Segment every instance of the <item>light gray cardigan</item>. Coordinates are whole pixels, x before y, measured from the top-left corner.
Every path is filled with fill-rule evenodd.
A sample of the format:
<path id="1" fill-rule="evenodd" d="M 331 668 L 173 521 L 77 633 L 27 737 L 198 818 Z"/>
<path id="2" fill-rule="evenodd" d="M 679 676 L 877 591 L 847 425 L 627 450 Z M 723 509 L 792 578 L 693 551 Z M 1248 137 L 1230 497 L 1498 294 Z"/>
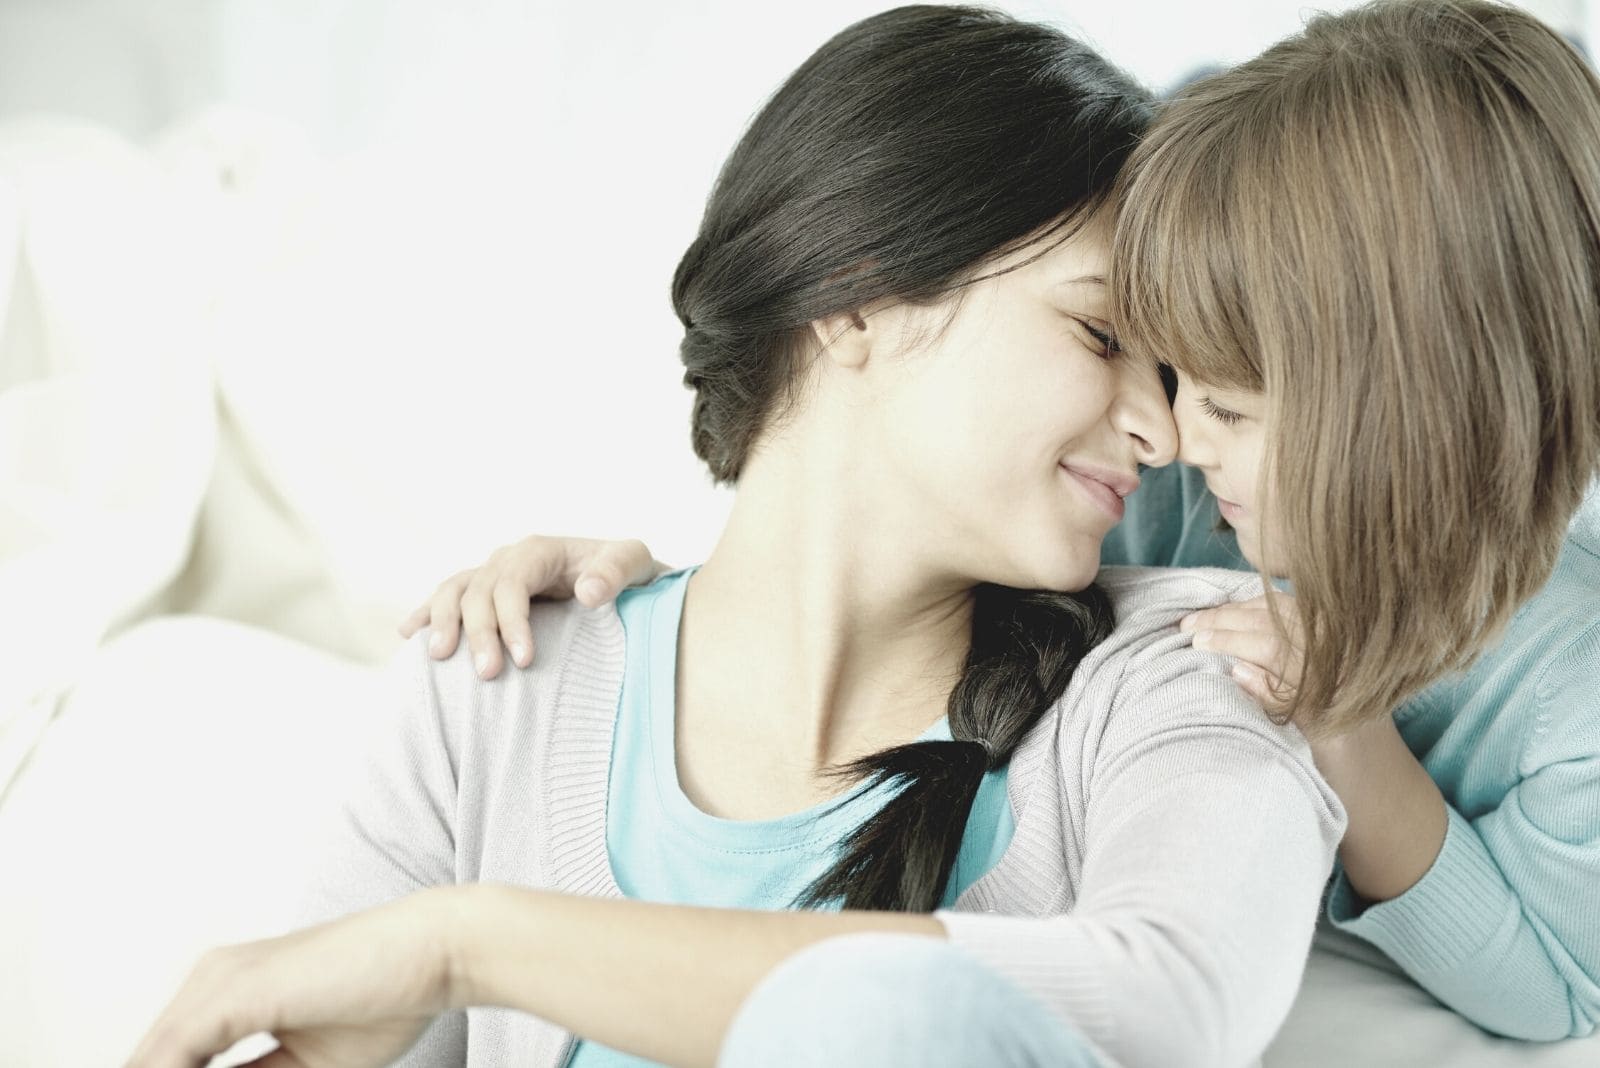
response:
<path id="1" fill-rule="evenodd" d="M 1119 620 L 1114 634 L 1082 661 L 1065 695 L 1016 751 L 1007 779 L 1016 835 L 997 865 L 938 917 L 954 942 L 1033 993 L 1117 1063 L 1127 1066 L 1238 1066 L 1258 1058 L 1291 1006 L 1308 951 L 1320 898 L 1344 824 L 1344 811 L 1318 775 L 1299 732 L 1273 725 L 1230 679 L 1226 659 L 1194 650 L 1175 624 L 1187 611 L 1259 594 L 1255 577 L 1227 571 L 1113 568 L 1099 576 Z M 411 640 L 395 661 L 393 716 L 374 743 L 366 773 L 333 827 L 331 847 L 303 918 L 313 923 L 434 885 L 486 881 L 618 897 L 605 844 L 607 778 L 624 661 L 624 635 L 616 611 L 540 602 L 531 611 L 537 663 L 486 682 L 475 677 L 465 644 L 446 662 L 429 659 L 426 631 Z M 440 1017 L 401 1063 L 407 1065 L 560 1065 L 572 1036 L 534 1017 L 501 1009 L 473 1009 Z"/>

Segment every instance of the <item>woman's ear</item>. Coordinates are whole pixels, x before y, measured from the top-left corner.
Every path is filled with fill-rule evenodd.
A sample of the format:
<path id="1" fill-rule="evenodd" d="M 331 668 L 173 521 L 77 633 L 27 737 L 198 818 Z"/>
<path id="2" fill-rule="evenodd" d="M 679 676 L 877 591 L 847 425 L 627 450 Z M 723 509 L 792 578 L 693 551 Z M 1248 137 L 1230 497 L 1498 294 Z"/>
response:
<path id="1" fill-rule="evenodd" d="M 841 368 L 858 369 L 866 364 L 876 337 L 868 319 L 856 311 L 852 310 L 812 321 L 811 326 L 820 346 L 820 352 Z"/>

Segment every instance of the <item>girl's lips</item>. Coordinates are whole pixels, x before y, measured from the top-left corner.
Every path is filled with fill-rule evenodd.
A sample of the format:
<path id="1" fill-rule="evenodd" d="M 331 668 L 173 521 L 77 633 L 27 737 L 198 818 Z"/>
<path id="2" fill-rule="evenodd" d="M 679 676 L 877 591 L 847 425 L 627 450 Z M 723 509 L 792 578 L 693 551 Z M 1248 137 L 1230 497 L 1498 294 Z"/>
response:
<path id="1" fill-rule="evenodd" d="M 1091 500 L 1115 521 L 1121 521 L 1125 513 L 1125 507 L 1122 497 L 1110 486 L 1105 483 L 1062 464 L 1063 470 L 1080 486 Z"/>

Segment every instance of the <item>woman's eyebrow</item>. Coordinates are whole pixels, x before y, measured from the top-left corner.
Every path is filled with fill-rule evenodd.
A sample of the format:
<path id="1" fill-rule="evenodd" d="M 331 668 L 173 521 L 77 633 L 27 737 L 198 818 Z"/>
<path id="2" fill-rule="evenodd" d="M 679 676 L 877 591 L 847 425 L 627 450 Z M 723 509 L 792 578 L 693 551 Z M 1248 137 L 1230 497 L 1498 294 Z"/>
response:
<path id="1" fill-rule="evenodd" d="M 1100 275 L 1087 275 L 1066 280 L 1058 284 L 1058 288 L 1077 285 L 1105 285 L 1105 278 Z"/>

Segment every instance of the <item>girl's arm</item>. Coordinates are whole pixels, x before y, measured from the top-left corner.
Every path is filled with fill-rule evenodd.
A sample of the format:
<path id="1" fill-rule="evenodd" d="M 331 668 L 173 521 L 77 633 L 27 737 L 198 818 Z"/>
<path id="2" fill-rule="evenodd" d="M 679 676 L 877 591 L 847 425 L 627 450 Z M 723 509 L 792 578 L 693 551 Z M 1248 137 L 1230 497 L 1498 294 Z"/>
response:
<path id="1" fill-rule="evenodd" d="M 1484 1029 L 1513 1038 L 1544 1041 L 1592 1034 L 1600 1020 L 1600 795 L 1600 630 L 1592 627 L 1539 680 L 1529 679 L 1509 693 L 1498 714 L 1526 725 L 1520 782 L 1501 798 L 1491 798 L 1471 814 L 1446 805 L 1444 838 L 1432 866 L 1401 894 L 1385 900 L 1367 898 L 1347 873 L 1338 875 L 1329 898 L 1329 915 L 1336 925 L 1380 947 L 1431 994 Z"/>
<path id="2" fill-rule="evenodd" d="M 648 582 L 671 568 L 656 560 L 642 541 L 532 536 L 493 551 L 483 564 L 445 579 L 428 599 L 398 624 L 401 636 L 409 638 L 426 625 L 433 629 L 430 652 L 437 660 L 452 656 L 464 631 L 477 673 L 485 679 L 496 677 L 504 666 L 504 649 L 516 665 L 526 667 L 533 661 L 534 645 L 526 618 L 529 601 L 535 597 L 557 600 L 573 598 L 592 608 L 613 600 L 623 588 Z M 1147 566 L 1210 566 L 1249 570 L 1230 531 L 1216 529 L 1221 515 L 1199 472 L 1178 463 L 1144 471 L 1140 488 L 1127 499 L 1127 514 L 1103 543 L 1102 563 Z"/>
<path id="3" fill-rule="evenodd" d="M 1591 1034 L 1600 1022 L 1600 926 L 1594 919 L 1600 900 L 1600 686 L 1600 627 L 1592 625 L 1541 672 L 1507 688 L 1494 719 L 1523 725 L 1518 781 L 1504 796 L 1483 798 L 1471 815 L 1450 804 L 1387 716 L 1342 735 L 1317 737 L 1313 744 L 1318 764 L 1347 807 L 1350 827 L 1339 851 L 1341 866 L 1328 899 L 1329 917 L 1336 925 L 1380 947 L 1422 987 L 1481 1028 L 1513 1038 L 1545 1041 Z M 1196 613 L 1184 626 L 1196 633 L 1196 643 L 1241 658 L 1235 673 L 1264 705 L 1272 706 L 1274 685 L 1294 682 L 1293 644 L 1281 641 L 1259 600 Z"/>

